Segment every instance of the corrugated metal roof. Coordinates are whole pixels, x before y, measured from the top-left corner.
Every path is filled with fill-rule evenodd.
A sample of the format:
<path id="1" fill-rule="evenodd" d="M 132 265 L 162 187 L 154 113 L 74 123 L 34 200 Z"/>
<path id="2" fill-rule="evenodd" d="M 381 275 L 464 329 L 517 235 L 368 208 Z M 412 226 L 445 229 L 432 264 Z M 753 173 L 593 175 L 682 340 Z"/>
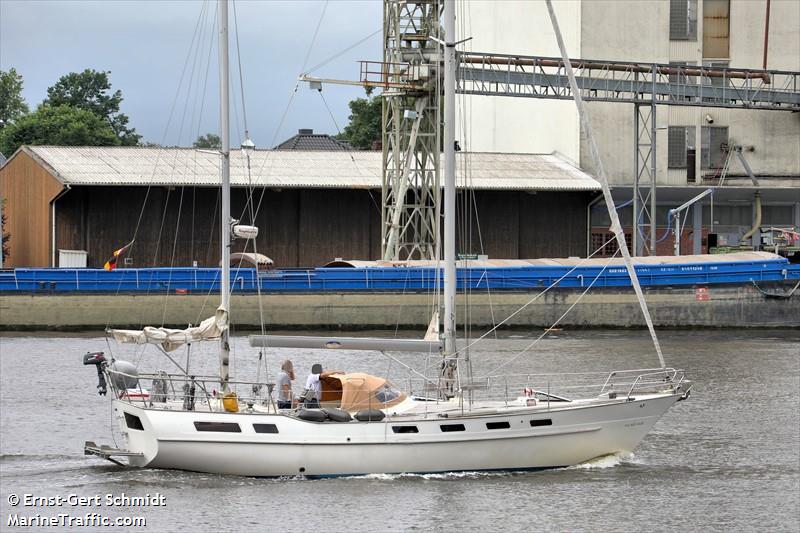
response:
<path id="1" fill-rule="evenodd" d="M 23 149 L 51 170 L 63 183 L 71 185 L 114 185 L 217 186 L 219 182 L 219 157 L 214 153 L 187 148 L 30 146 Z M 302 151 L 258 150 L 251 155 L 251 180 L 253 186 L 279 188 L 381 188 L 381 151 Z M 600 185 L 590 176 L 555 154 L 458 153 L 458 186 L 481 190 L 588 191 L 599 190 Z M 247 186 L 249 182 L 245 158 L 240 150 L 231 151 L 231 182 L 233 186 Z"/>

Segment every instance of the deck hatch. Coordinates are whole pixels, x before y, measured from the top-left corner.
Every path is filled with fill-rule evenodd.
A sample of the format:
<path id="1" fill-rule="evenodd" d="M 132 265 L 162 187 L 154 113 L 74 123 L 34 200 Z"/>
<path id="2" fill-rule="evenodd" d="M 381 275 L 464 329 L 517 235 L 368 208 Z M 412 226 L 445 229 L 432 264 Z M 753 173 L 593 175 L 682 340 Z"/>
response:
<path id="1" fill-rule="evenodd" d="M 197 431 L 210 432 L 226 432 L 241 433 L 241 429 L 238 423 L 226 422 L 215 422 L 195 421 L 194 425 Z"/>
<path id="2" fill-rule="evenodd" d="M 413 425 L 408 425 L 404 426 L 392 426 L 393 432 L 397 434 L 406 433 L 418 433 L 418 427 Z"/>
<path id="3" fill-rule="evenodd" d="M 464 424 L 441 424 L 440 428 L 442 432 L 454 432 L 465 431 L 465 427 Z"/>
<path id="4" fill-rule="evenodd" d="M 487 422 L 486 426 L 488 430 L 503 429 L 510 429 L 510 423 L 507 421 L 501 421 L 497 422 Z"/>
<path id="5" fill-rule="evenodd" d="M 551 419 L 538 419 L 534 420 L 530 420 L 530 425 L 533 427 L 545 426 L 549 426 L 553 424 Z"/>
<path id="6" fill-rule="evenodd" d="M 128 428 L 131 429 L 143 431 L 144 429 L 140 418 L 139 417 L 126 412 L 124 412 L 125 421 Z"/>
<path id="7" fill-rule="evenodd" d="M 275 434 L 279 433 L 277 426 L 274 424 L 253 424 L 253 427 L 256 433 Z"/>

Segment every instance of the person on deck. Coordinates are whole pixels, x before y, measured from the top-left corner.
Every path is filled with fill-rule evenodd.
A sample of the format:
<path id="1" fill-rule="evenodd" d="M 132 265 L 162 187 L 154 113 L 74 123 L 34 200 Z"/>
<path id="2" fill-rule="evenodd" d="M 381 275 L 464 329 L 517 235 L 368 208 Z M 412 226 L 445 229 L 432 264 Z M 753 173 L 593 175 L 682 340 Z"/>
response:
<path id="1" fill-rule="evenodd" d="M 292 383 L 295 378 L 292 361 L 287 359 L 281 364 L 281 370 L 277 376 L 277 388 L 278 392 L 277 403 L 278 409 L 291 409 L 293 406 L 293 400 Z"/>
<path id="2" fill-rule="evenodd" d="M 306 391 L 313 391 L 314 395 L 312 399 L 306 398 L 305 407 L 310 408 L 319 408 L 322 397 L 322 387 L 321 380 L 333 374 L 339 374 L 344 373 L 340 370 L 324 371 L 321 364 L 317 363 L 312 366 L 311 372 L 308 377 L 306 383 Z"/>

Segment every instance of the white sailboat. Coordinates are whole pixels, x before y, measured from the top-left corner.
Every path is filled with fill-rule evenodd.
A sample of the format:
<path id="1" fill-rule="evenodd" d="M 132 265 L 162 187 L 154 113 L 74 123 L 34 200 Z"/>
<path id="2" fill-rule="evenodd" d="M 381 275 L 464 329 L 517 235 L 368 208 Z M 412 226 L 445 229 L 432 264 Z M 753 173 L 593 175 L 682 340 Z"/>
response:
<path id="1" fill-rule="evenodd" d="M 529 377 L 523 377 L 519 389 L 510 376 L 461 379 L 461 372 L 443 373 L 433 379 L 421 379 L 416 393 L 400 390 L 383 378 L 360 373 L 332 375 L 325 379 L 321 409 L 277 409 L 265 384 L 229 380 L 228 316 L 230 301 L 230 232 L 253 236 L 253 228 L 233 229 L 222 223 L 221 304 L 215 315 L 196 327 L 182 330 L 149 327 L 140 331 L 110 330 L 116 341 L 159 345 L 164 354 L 186 343 L 210 340 L 219 342 L 220 374 L 212 377 L 138 373 L 132 364 L 106 359 L 102 353 L 87 354 L 83 363 L 97 366 L 102 395 L 110 384 L 114 412 L 124 437 L 124 448 L 114 449 L 87 442 L 86 452 L 118 462 L 123 456 L 131 466 L 250 476 L 336 476 L 378 473 L 422 473 L 468 471 L 512 471 L 564 467 L 609 454 L 632 451 L 663 414 L 678 401 L 689 396 L 690 384 L 680 370 L 661 368 L 608 373 L 584 398 L 568 398 L 527 386 Z M 460 357 L 455 328 L 455 83 L 454 2 L 445 2 L 445 131 L 444 334 L 439 338 L 413 339 L 379 339 L 259 335 L 250 337 L 251 346 L 442 353 L 442 369 L 454 369 Z M 230 221 L 227 0 L 219 0 L 220 46 L 222 221 Z M 493 396 L 487 390 L 500 384 L 501 392 Z M 143 389 L 147 379 L 153 383 L 149 393 Z M 507 393 L 509 389 L 522 391 L 519 396 Z M 236 397 L 233 391 L 252 391 Z"/>

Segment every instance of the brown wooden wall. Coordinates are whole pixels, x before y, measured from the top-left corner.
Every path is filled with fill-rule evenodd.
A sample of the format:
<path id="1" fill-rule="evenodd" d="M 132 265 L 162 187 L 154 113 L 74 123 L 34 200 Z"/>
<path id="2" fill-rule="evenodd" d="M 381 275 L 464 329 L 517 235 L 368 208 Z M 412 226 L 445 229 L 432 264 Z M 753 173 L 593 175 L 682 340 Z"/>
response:
<path id="1" fill-rule="evenodd" d="M 25 152 L 19 152 L 0 169 L 0 198 L 6 199 L 3 209 L 7 221 L 6 233 L 10 234 L 9 245 L 9 255 L 3 258 L 3 266 L 7 268 L 33 266 L 46 267 L 51 265 L 51 213 L 50 204 L 65 187 Z"/>
<path id="2" fill-rule="evenodd" d="M 255 224 L 259 227 L 258 252 L 273 258 L 277 267 L 320 266 L 338 257 L 348 259 L 380 259 L 381 216 L 378 209 L 379 191 L 356 190 L 284 189 L 255 192 L 253 204 L 261 203 Z M 470 195 L 459 194 L 460 228 L 470 227 L 470 232 L 458 231 L 460 253 L 486 253 L 492 258 L 525 258 L 583 256 L 586 249 L 586 207 L 590 199 L 588 193 L 542 192 L 535 194 L 498 191 L 480 191 Z M 135 266 L 191 266 L 194 260 L 201 266 L 217 265 L 219 241 L 218 190 L 206 188 L 176 188 L 152 187 L 149 192 L 133 248 L 129 254 Z M 89 267 L 100 267 L 114 250 L 129 242 L 134 234 L 147 191 L 145 187 L 76 187 L 57 201 L 57 249 L 87 249 Z M 249 214 L 242 216 L 246 203 L 246 191 L 235 188 L 232 194 L 232 215 L 250 224 Z M 242 243 L 235 242 L 232 251 L 242 251 Z M 478 238 L 479 228 L 483 246 Z"/>
<path id="3" fill-rule="evenodd" d="M 587 247 L 587 207 L 592 194 L 583 192 L 540 192 L 532 193 L 512 191 L 480 191 L 465 197 L 464 193 L 458 194 L 459 226 L 462 230 L 457 232 L 459 253 L 485 253 L 491 258 L 504 259 L 585 256 Z M 467 234 L 462 229 L 466 227 L 471 229 Z"/>
<path id="4" fill-rule="evenodd" d="M 219 190 L 209 188 L 179 187 L 169 190 L 164 187 L 152 187 L 148 195 L 146 187 L 73 187 L 57 204 L 57 247 L 63 249 L 82 249 L 88 252 L 87 266 L 100 268 L 114 250 L 126 244 L 136 235 L 136 240 L 128 255 L 136 267 L 157 266 L 190 266 L 197 260 L 199 267 L 219 264 Z M 380 253 L 380 215 L 367 190 L 307 190 L 285 189 L 279 190 L 256 191 L 253 198 L 254 209 L 258 207 L 255 225 L 259 227 L 258 252 L 271 257 L 279 267 L 318 266 L 337 258 L 377 258 Z M 251 223 L 245 190 L 233 189 L 231 214 L 246 224 Z M 244 251 L 242 241 L 235 241 L 232 251 Z"/>

